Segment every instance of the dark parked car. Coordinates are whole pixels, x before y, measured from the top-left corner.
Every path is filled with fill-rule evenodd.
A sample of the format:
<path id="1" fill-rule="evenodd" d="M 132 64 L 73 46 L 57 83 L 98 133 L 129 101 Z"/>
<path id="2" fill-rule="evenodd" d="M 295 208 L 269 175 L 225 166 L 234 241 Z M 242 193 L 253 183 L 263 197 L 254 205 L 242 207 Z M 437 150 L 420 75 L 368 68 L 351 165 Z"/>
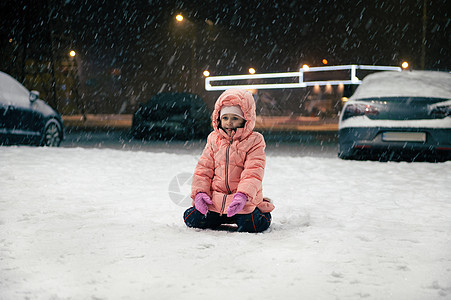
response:
<path id="1" fill-rule="evenodd" d="M 39 98 L 39 92 L 35 91 L 29 91 L 20 83 L 6 73 L 0 72 L 0 145 L 22 144 L 26 144 L 46 146 L 59 146 L 63 139 L 64 131 L 63 122 L 61 116 L 45 102 Z"/>
<path id="2" fill-rule="evenodd" d="M 392 160 L 415 161 L 445 161 L 451 159 L 451 74 L 446 72 L 426 71 L 405 71 L 401 72 L 385 72 L 375 73 L 367 76 L 343 108 L 340 116 L 339 129 L 339 157 L 345 159 L 367 159 L 385 161 Z"/>
<path id="3" fill-rule="evenodd" d="M 141 104 L 138 110 L 134 113 L 131 131 L 132 136 L 139 139 L 145 138 L 166 140 L 177 139 L 205 138 L 211 130 L 210 111 L 201 97 L 197 95 L 188 93 L 160 93 L 152 97 L 146 104 Z"/>

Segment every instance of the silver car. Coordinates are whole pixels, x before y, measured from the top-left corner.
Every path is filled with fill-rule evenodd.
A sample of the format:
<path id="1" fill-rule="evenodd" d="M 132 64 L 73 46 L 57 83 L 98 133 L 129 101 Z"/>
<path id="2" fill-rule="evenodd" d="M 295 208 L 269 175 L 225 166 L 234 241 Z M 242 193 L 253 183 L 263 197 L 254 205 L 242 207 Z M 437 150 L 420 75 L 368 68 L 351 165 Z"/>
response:
<path id="1" fill-rule="evenodd" d="M 410 71 L 394 72 L 390 71 L 371 74 L 364 78 L 361 84 L 349 100 L 345 104 L 340 114 L 339 129 L 339 147 L 338 156 L 343 159 L 366 159 L 384 161 L 394 160 L 413 161 L 445 161 L 451 159 L 451 73 L 432 71 Z"/>

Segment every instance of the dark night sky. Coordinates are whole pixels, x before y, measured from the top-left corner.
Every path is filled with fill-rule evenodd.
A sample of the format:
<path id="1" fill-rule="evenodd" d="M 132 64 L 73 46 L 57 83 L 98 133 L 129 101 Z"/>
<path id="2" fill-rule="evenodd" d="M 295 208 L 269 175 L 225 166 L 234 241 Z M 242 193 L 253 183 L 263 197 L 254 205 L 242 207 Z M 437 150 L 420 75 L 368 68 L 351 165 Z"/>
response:
<path id="1" fill-rule="evenodd" d="M 240 46 L 238 53 L 244 60 L 255 62 L 260 70 L 282 71 L 288 69 L 294 69 L 304 62 L 314 65 L 319 65 L 322 58 L 327 57 L 332 64 L 346 64 L 350 63 L 399 65 L 402 60 L 407 59 L 418 68 L 420 63 L 422 30 L 423 0 L 389 1 L 315 1 L 191 1 L 171 3 L 167 1 L 133 1 L 125 5 L 123 1 L 99 1 L 94 4 L 90 1 L 70 1 L 70 6 L 80 8 L 74 12 L 74 31 L 84 33 L 77 38 L 81 44 L 92 44 L 126 51 L 133 45 L 146 43 L 139 38 L 165 38 L 163 32 L 168 30 L 168 22 L 176 12 L 183 11 L 204 28 L 203 20 L 208 19 L 215 23 L 219 32 L 219 39 L 223 36 L 226 41 L 222 48 L 233 48 L 233 44 L 242 44 L 246 50 L 242 51 Z M 448 69 L 450 65 L 450 17 L 447 12 L 445 0 L 428 3 L 428 17 L 426 57 L 426 69 Z M 145 45 L 146 51 L 159 47 L 155 45 Z M 97 43 L 93 38 L 97 33 Z"/>
<path id="2" fill-rule="evenodd" d="M 351 64 L 398 65 L 406 59 L 415 70 L 421 67 L 423 0 L 325 1 L 320 0 L 286 1 L 251 0 L 233 1 L 196 0 L 184 1 L 55 0 L 37 1 L 15 0 L 3 0 L 0 4 L 1 44 L 3 57 L 7 52 L 17 56 L 27 44 L 27 55 L 45 57 L 50 51 L 49 27 L 57 38 L 56 47 L 59 52 L 71 47 L 77 50 L 83 63 L 87 76 L 117 68 L 121 69 L 124 84 L 146 80 L 152 85 L 148 94 L 157 92 L 161 86 L 174 78 L 182 78 L 189 69 L 193 36 L 193 27 L 187 28 L 175 24 L 174 15 L 181 11 L 196 25 L 195 50 L 197 69 L 208 68 L 213 75 L 244 74 L 251 65 L 260 73 L 294 71 L 304 63 L 319 67 L 323 58 L 327 58 L 330 65 Z M 427 13 L 425 70 L 449 70 L 451 66 L 451 19 L 446 0 L 427 1 Z M 20 61 L 19 56 L 12 60 L 2 57 L 1 69 L 8 71 L 13 70 L 13 65 Z M 12 43 L 15 47 L 10 52 L 6 50 Z M 12 38 L 14 43 L 7 42 Z"/>
<path id="3" fill-rule="evenodd" d="M 43 27 L 38 22 L 46 19 L 44 9 L 48 5 L 54 19 L 64 16 L 55 26 L 65 23 L 77 46 L 98 59 L 125 59 L 129 56 L 135 56 L 134 51 L 158 49 L 160 40 L 169 37 L 169 23 L 176 12 L 184 12 L 203 27 L 207 27 L 203 21 L 208 19 L 215 23 L 220 35 L 232 40 L 231 44 L 244 44 L 245 51 L 240 50 L 238 55 L 257 63 L 261 69 L 285 70 L 298 67 L 302 59 L 317 66 L 323 57 L 328 57 L 332 64 L 354 63 L 377 64 L 397 64 L 404 59 L 410 60 L 414 66 L 419 66 L 421 50 L 423 0 L 347 1 L 252 1 L 133 1 L 103 0 L 32 1 L 4 0 L 2 4 L 2 37 L 20 32 L 21 22 L 16 20 L 25 5 L 20 3 L 34 2 L 28 6 L 32 10 L 30 20 L 37 22 L 32 25 L 38 33 Z M 426 58 L 426 69 L 448 69 L 450 65 L 450 19 L 445 0 L 428 2 L 428 15 Z M 226 42 L 223 48 L 234 48 Z"/>

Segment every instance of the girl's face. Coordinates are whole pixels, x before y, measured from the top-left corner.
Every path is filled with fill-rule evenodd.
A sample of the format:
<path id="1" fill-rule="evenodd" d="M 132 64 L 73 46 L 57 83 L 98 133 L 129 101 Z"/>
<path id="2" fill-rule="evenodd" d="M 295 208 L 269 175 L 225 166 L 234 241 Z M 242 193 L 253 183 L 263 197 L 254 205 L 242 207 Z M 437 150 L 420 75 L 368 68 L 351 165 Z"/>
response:
<path id="1" fill-rule="evenodd" d="M 229 136 L 231 135 L 233 130 L 236 130 L 236 128 L 240 128 L 244 127 L 245 120 L 242 118 L 234 114 L 224 114 L 220 119 L 220 123 L 221 127 Z"/>

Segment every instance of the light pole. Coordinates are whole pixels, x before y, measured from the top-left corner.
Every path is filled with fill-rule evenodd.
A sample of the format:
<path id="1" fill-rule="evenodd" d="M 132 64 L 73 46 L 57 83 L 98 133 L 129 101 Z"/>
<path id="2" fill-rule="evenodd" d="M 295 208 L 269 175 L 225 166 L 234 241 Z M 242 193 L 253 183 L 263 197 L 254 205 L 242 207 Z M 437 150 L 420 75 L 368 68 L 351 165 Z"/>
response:
<path id="1" fill-rule="evenodd" d="M 192 32 L 193 38 L 192 36 L 191 57 L 191 67 L 190 74 L 191 88 L 191 92 L 195 93 L 196 91 L 196 55 L 197 33 L 197 28 L 195 23 L 186 19 L 185 21 L 185 17 L 182 14 L 178 14 L 175 18 L 178 23 L 184 22 L 188 22 L 191 27 L 192 25 Z"/>
<path id="2" fill-rule="evenodd" d="M 86 114 L 85 109 L 83 104 L 80 100 L 79 89 L 79 81 L 80 83 L 79 76 L 79 67 L 77 61 L 77 54 L 74 50 L 70 50 L 69 52 L 70 60 L 72 64 L 71 68 L 69 69 L 73 72 L 74 80 L 74 95 L 76 104 L 82 116 L 82 120 L 86 122 Z"/>
<path id="3" fill-rule="evenodd" d="M 427 5 L 428 1 L 426 0 L 424 0 L 423 4 L 423 8 L 422 27 L 422 33 L 421 52 L 421 56 L 420 67 L 423 71 L 425 69 L 425 65 L 426 47 L 426 40 L 427 20 Z"/>

